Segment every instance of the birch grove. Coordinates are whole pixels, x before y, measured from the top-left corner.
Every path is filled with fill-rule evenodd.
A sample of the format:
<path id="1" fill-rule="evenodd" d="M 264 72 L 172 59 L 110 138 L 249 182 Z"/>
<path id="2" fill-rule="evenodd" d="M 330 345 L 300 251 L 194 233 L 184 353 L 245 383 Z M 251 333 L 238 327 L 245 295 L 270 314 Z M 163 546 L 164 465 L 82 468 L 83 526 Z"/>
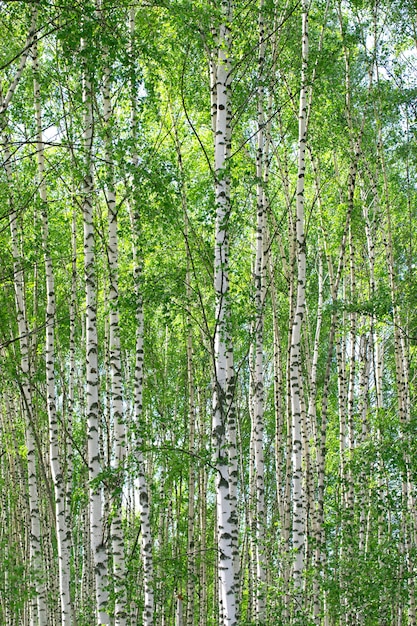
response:
<path id="1" fill-rule="evenodd" d="M 415 390 L 417 337 L 415 108 L 417 51 L 415 6 L 407 1 L 289 1 L 111 2 L 1 2 L 0 8 L 1 291 L 0 332 L 0 623 L 6 626 L 168 625 L 409 626 L 416 624 L 416 449 Z"/>

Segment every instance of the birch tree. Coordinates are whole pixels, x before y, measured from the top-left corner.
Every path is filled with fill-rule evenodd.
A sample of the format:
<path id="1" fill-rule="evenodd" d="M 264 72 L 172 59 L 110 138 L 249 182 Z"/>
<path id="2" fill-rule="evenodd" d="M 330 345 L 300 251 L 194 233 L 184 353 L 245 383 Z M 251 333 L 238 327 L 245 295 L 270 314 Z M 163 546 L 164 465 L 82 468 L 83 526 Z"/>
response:
<path id="1" fill-rule="evenodd" d="M 217 41 L 217 55 L 214 69 L 213 100 L 212 104 L 215 123 L 215 156 L 214 163 L 216 218 L 214 284 L 216 302 L 214 348 L 214 360 L 215 376 L 213 396 L 213 442 L 215 453 L 216 481 L 216 502 L 220 621 L 225 626 L 231 626 L 237 623 L 235 564 L 236 558 L 234 551 L 233 541 L 236 536 L 235 495 L 232 491 L 236 477 L 232 475 L 236 455 L 234 425 L 231 420 L 233 413 L 232 404 L 234 400 L 230 369 L 233 356 L 229 323 L 229 300 L 228 257 L 229 253 L 228 236 L 228 223 L 230 216 L 230 186 L 229 161 L 231 146 L 230 122 L 231 108 L 230 98 L 231 76 L 231 34 L 232 4 L 227 0 L 221 4 L 221 22 L 216 33 Z"/>
<path id="2" fill-rule="evenodd" d="M 106 185 L 105 196 L 108 212 L 108 243 L 107 250 L 109 277 L 109 353 L 111 396 L 111 414 L 113 426 L 113 442 L 112 467 L 115 478 L 112 497 L 111 526 L 112 557 L 114 582 L 116 599 L 115 608 L 115 622 L 117 626 L 125 626 L 127 617 L 126 608 L 124 541 L 122 523 L 122 513 L 121 508 L 124 483 L 124 464 L 126 456 L 126 432 L 123 411 L 122 372 L 119 319 L 119 270 L 118 213 L 120 209 L 117 205 L 114 177 L 114 160 L 112 147 L 114 122 L 111 95 L 112 84 L 111 79 L 112 70 L 109 57 L 109 51 L 105 49 L 106 55 L 104 70 L 103 99 L 103 116 L 105 139 L 106 172 L 105 177 Z M 101 12 L 102 25 L 104 29 L 108 28 L 106 19 Z"/>
<path id="3" fill-rule="evenodd" d="M 135 346 L 134 385 L 134 408 L 133 412 L 135 428 L 134 442 L 135 446 L 135 459 L 137 464 L 139 505 L 141 540 L 141 554 L 143 565 L 144 591 L 144 605 L 142 617 L 144 626 L 152 626 L 154 622 L 154 584 L 153 537 L 151 519 L 150 498 L 145 455 L 142 449 L 145 443 L 144 432 L 143 390 L 144 378 L 144 310 L 142 289 L 143 285 L 143 249 L 141 219 L 141 207 L 137 199 L 138 189 L 138 174 L 134 169 L 133 178 L 133 191 L 131 200 L 129 204 L 129 213 L 132 232 L 132 248 L 134 263 L 133 273 L 136 302 L 135 316 L 136 322 Z M 138 113 L 136 103 L 136 95 L 133 90 L 136 82 L 132 71 L 131 98 L 131 132 L 134 145 L 132 160 L 133 166 L 138 167 L 138 155 L 136 149 L 136 143 L 138 139 Z M 135 18 L 135 10 L 131 9 L 129 16 L 129 30 L 131 41 L 132 51 L 134 50 Z"/>
<path id="4" fill-rule="evenodd" d="M 61 609 L 61 621 L 64 626 L 70 625 L 73 615 L 70 591 L 70 546 L 69 513 L 66 499 L 67 487 L 65 480 L 59 443 L 58 439 L 59 435 L 55 389 L 56 385 L 55 372 L 55 327 L 56 305 L 54 268 L 52 262 L 49 237 L 48 207 L 44 151 L 40 86 L 38 80 L 39 64 L 36 36 L 32 49 L 34 78 L 34 98 L 37 135 L 36 139 L 38 174 L 38 183 L 41 206 L 46 287 L 46 325 L 45 358 L 47 397 L 47 407 L 49 426 L 49 452 L 55 499 L 55 520 L 57 536 L 59 579 L 59 589 Z M 36 12 L 34 20 L 36 24 Z"/>
<path id="5" fill-rule="evenodd" d="M 293 507 L 292 540 L 295 557 L 293 575 L 296 588 L 301 590 L 303 573 L 305 567 L 306 517 L 306 510 L 305 487 L 303 483 L 302 449 L 303 427 L 303 393 L 301 363 L 301 332 L 305 311 L 306 297 L 305 293 L 306 285 L 306 267 L 304 217 L 304 189 L 306 145 L 308 40 L 308 3 L 302 3 L 302 67 L 299 108 L 298 161 L 298 170 L 296 196 L 296 214 L 295 219 L 297 275 L 297 283 L 296 302 L 291 332 L 290 360 L 289 364 L 290 372 L 292 453 Z"/>
<path id="6" fill-rule="evenodd" d="M 31 626 L 37 624 L 41 626 L 46 625 L 47 621 L 46 590 L 43 575 L 41 539 L 41 527 L 39 505 L 39 485 L 36 464 L 36 442 L 35 423 L 32 396 L 33 392 L 31 380 L 30 351 L 30 336 L 26 305 L 24 274 L 24 263 L 21 252 L 22 248 L 22 235 L 19 231 L 19 219 L 13 185 L 12 157 L 10 149 L 10 135 L 8 129 L 7 110 L 21 78 L 33 42 L 36 25 L 33 12 L 28 39 L 17 70 L 6 94 L 1 93 L 1 104 L 2 116 L 1 125 L 3 148 L 3 164 L 5 175 L 9 188 L 9 225 L 11 237 L 11 250 L 13 262 L 13 275 L 16 317 L 19 336 L 20 360 L 18 376 L 18 382 L 21 393 L 21 402 L 26 425 L 25 442 L 27 453 L 28 486 L 30 531 L 29 548 L 30 578 L 35 590 L 29 606 L 29 619 Z"/>
<path id="7" fill-rule="evenodd" d="M 85 327 L 86 365 L 86 407 L 87 427 L 89 486 L 91 547 L 93 555 L 95 577 L 96 617 L 99 624 L 109 624 L 109 619 L 107 605 L 108 599 L 107 582 L 108 578 L 105 530 L 103 514 L 103 489 L 100 483 L 100 474 L 102 470 L 100 455 L 100 429 L 99 398 L 97 316 L 97 283 L 95 263 L 95 237 L 93 215 L 93 193 L 94 189 L 92 152 L 93 134 L 93 86 L 88 65 L 87 48 L 92 43 L 83 41 L 83 126 L 84 169 L 83 176 L 82 201 L 83 218 L 84 272 L 86 307 Z"/>

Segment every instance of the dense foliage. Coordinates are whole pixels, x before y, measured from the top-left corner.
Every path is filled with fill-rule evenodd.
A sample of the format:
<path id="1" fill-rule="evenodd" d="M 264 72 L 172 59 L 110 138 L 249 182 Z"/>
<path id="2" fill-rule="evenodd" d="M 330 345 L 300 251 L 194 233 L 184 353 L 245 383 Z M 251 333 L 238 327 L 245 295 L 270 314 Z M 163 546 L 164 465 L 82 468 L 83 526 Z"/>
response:
<path id="1" fill-rule="evenodd" d="M 415 3 L 383 0 L 254 1 L 169 0 L 142 2 L 1 1 L 0 6 L 1 279 L 0 302 L 0 623 L 8 625 L 107 624 L 243 625 L 416 625 L 416 433 L 415 396 L 417 328 L 416 234 L 417 176 L 416 164 L 417 18 Z M 222 541 L 219 532 L 219 459 L 229 466 L 232 490 L 235 458 L 231 452 L 233 423 L 236 427 L 236 512 L 236 548 L 239 557 L 233 561 L 237 617 L 229 622 L 221 598 Z M 229 153 L 218 167 L 219 106 L 214 97 L 216 77 L 227 67 Z M 219 345 L 224 339 L 229 370 L 225 403 L 226 443 L 219 443 L 215 404 L 223 402 L 218 377 Z M 219 231 L 227 236 L 227 290 L 215 287 Z M 231 202 L 219 222 L 221 193 Z M 69 598 L 64 594 L 67 558 Z"/>

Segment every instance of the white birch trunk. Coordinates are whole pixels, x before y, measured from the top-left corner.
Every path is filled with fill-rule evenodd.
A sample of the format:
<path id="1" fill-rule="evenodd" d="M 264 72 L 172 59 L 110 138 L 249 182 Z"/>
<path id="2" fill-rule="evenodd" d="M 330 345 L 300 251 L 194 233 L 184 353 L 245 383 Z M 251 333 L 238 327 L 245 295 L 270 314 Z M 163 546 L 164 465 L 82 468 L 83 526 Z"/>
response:
<path id="1" fill-rule="evenodd" d="M 216 105 L 215 172 L 216 229 L 215 238 L 214 285 L 216 301 L 214 351 L 215 380 L 213 394 L 213 446 L 215 450 L 217 531 L 220 620 L 221 626 L 233 626 L 237 623 L 236 588 L 236 519 L 236 503 L 235 484 L 237 479 L 236 442 L 236 429 L 230 418 L 233 400 L 233 371 L 231 341 L 228 325 L 229 321 L 228 236 L 228 221 L 230 214 L 229 166 L 228 159 L 230 155 L 230 43 L 231 1 L 223 0 L 221 5 L 222 15 L 218 38 L 218 53 L 216 71 L 216 95 L 214 104 Z"/>
<path id="2" fill-rule="evenodd" d="M 46 334 L 45 357 L 47 401 L 47 408 L 49 427 L 49 457 L 55 496 L 55 519 L 57 538 L 60 606 L 60 619 L 63 626 L 70 626 L 72 619 L 72 607 L 70 593 L 70 538 L 68 509 L 66 505 L 67 485 L 66 486 L 59 445 L 59 440 L 55 385 L 55 316 L 56 312 L 55 295 L 55 282 L 52 261 L 49 246 L 49 234 L 47 196 L 45 176 L 44 142 L 43 143 L 40 91 L 38 80 L 39 67 L 36 37 L 33 47 L 34 92 L 37 139 L 38 187 L 41 202 L 44 257 L 46 282 Z"/>
<path id="3" fill-rule="evenodd" d="M 104 70 L 103 103 L 103 114 L 105 130 L 106 176 L 106 188 L 105 192 L 108 211 L 108 240 L 107 251 L 109 275 L 108 303 L 109 307 L 109 347 L 111 420 L 113 431 L 113 449 L 111 463 L 115 478 L 114 485 L 115 491 L 110 494 L 111 500 L 111 538 L 113 573 L 113 580 L 115 596 L 115 626 L 125 626 L 127 618 L 126 601 L 124 542 L 122 523 L 122 497 L 124 482 L 124 465 L 126 454 L 126 433 L 123 411 L 122 373 L 119 323 L 118 246 L 118 208 L 116 204 L 116 194 L 115 190 L 112 139 L 111 67 L 107 64 Z"/>
<path id="4" fill-rule="evenodd" d="M 257 183 L 256 194 L 257 208 L 254 276 L 255 300 L 254 349 L 253 384 L 252 435 L 251 440 L 254 469 L 253 482 L 254 502 L 252 503 L 255 518 L 254 529 L 255 534 L 254 553 L 256 572 L 254 581 L 255 619 L 255 624 L 264 624 L 266 615 L 266 595 L 265 550 L 265 528 L 266 512 L 265 508 L 264 463 L 264 375 L 263 352 L 263 336 L 265 289 L 265 259 L 264 255 L 265 241 L 265 193 L 264 189 L 265 159 L 265 138 L 264 134 L 265 120 L 263 101 L 264 97 L 263 78 L 265 55 L 265 31 L 263 19 L 263 0 L 260 0 L 259 11 L 258 99 L 256 171 Z"/>
<path id="5" fill-rule="evenodd" d="M 83 185 L 83 201 L 82 205 L 83 215 L 84 262 L 86 308 L 85 330 L 86 352 L 86 401 L 88 464 L 89 486 L 91 551 L 93 556 L 95 587 L 95 597 L 96 617 L 98 624 L 110 624 L 107 606 L 108 600 L 107 580 L 108 572 L 106 544 L 103 517 L 103 486 L 96 484 L 101 470 L 99 399 L 97 316 L 97 288 L 95 264 L 95 236 L 93 220 L 93 167 L 92 158 L 93 124 L 92 87 L 88 72 L 88 61 L 84 58 L 83 77 L 83 85 L 84 129 L 83 134 L 85 157 Z"/>
<path id="6" fill-rule="evenodd" d="M 73 455 L 73 446 L 72 442 L 73 424 L 75 405 L 76 379 L 76 329 L 77 285 L 77 229 L 76 225 L 77 219 L 77 215 L 74 207 L 72 216 L 71 233 L 71 247 L 72 251 L 71 266 L 71 291 L 69 309 L 69 367 L 68 396 L 65 427 L 66 428 L 67 438 L 65 451 L 66 463 L 66 506 L 70 512 L 72 493 Z"/>
<path id="7" fill-rule="evenodd" d="M 188 514 L 187 537 L 187 607 L 186 620 L 187 626 L 193 626 L 194 622 L 195 606 L 194 593 L 195 595 L 195 534 L 194 530 L 195 520 L 195 476 L 194 463 L 195 441 L 195 410 L 194 393 L 192 340 L 191 329 L 191 320 L 189 316 L 188 321 L 189 329 L 187 339 L 187 364 L 189 399 L 189 430 L 188 443 L 190 456 L 189 460 L 190 466 L 188 480 Z M 187 298 L 190 299 L 189 287 L 190 274 L 188 270 L 187 275 Z"/>
<path id="8" fill-rule="evenodd" d="M 323 312 L 323 294 L 324 290 L 323 279 L 323 269 L 322 254 L 319 250 L 318 267 L 318 301 L 317 308 L 316 327 L 309 383 L 309 394 L 307 414 L 308 421 L 314 430 L 314 439 L 316 451 L 315 464 L 317 479 L 317 500 L 312 505 L 313 531 L 315 542 L 313 557 L 313 566 L 315 571 L 313 582 L 313 610 L 314 620 L 316 624 L 320 624 L 321 616 L 320 579 L 321 581 L 323 562 L 323 544 L 321 510 L 321 505 L 319 501 L 324 493 L 324 460 L 321 459 L 322 450 L 321 443 L 321 430 L 317 422 L 317 413 L 316 409 L 317 395 L 317 378 L 319 353 L 321 338 L 321 331 Z"/>
<path id="9" fill-rule="evenodd" d="M 301 590 L 305 563 L 306 529 L 306 512 L 305 491 L 303 483 L 302 444 L 303 419 L 302 404 L 301 339 L 301 331 L 305 313 L 305 298 L 306 264 L 304 222 L 304 190 L 307 112 L 307 78 L 306 74 L 308 57 L 308 3 L 302 2 L 302 69 L 300 93 L 298 149 L 298 173 L 296 195 L 296 245 L 297 285 L 296 304 L 291 333 L 290 358 L 290 377 L 292 452 L 293 508 L 292 536 L 293 548 L 295 552 L 295 560 L 293 568 L 293 578 L 296 589 Z"/>
<path id="10" fill-rule="evenodd" d="M 134 389 L 134 408 L 135 442 L 137 472 L 138 506 L 140 517 L 141 539 L 141 556 L 143 568 L 144 604 L 142 616 L 143 626 L 154 626 L 155 622 L 153 542 L 151 522 L 151 506 L 144 451 L 142 449 L 144 444 L 143 435 L 144 429 L 143 396 L 144 362 L 144 317 L 142 287 L 142 253 L 141 218 L 139 206 L 133 197 L 129 204 L 130 220 L 133 234 L 132 245 L 134 264 L 134 285 L 136 300 L 136 329 L 135 352 Z M 135 145 L 138 137 L 137 124 L 136 95 L 133 91 L 132 84 L 131 105 L 131 123 L 132 135 Z M 129 26 L 132 46 L 135 32 L 135 9 L 132 8 L 129 15 Z M 134 150 L 132 157 L 133 165 L 138 166 L 137 154 Z M 135 191 L 135 174 L 133 180 L 133 191 Z"/>
<path id="11" fill-rule="evenodd" d="M 19 385 L 21 393 L 22 407 L 26 422 L 26 439 L 28 474 L 28 488 L 30 520 L 29 547 L 30 577 L 36 592 L 30 602 L 29 615 L 30 626 L 47 626 L 46 588 L 42 563 L 41 532 L 41 525 L 39 505 L 39 494 L 36 461 L 36 449 L 32 395 L 32 390 L 30 381 L 29 328 L 26 309 L 23 268 L 24 264 L 21 252 L 21 240 L 18 227 L 18 214 L 14 205 L 14 198 L 10 195 L 10 202 L 9 225 L 11 234 L 16 314 L 19 336 L 21 381 Z M 7 179 L 12 190 L 12 184 L 11 155 L 8 146 L 8 137 L 4 135 L 3 140 L 4 163 Z"/>
<path id="12" fill-rule="evenodd" d="M 187 250 L 186 295 L 188 309 L 187 314 L 187 372 L 188 394 L 188 420 L 189 428 L 188 439 L 189 461 L 188 492 L 188 513 L 187 536 L 187 615 L 186 622 L 188 626 L 193 626 L 194 622 L 195 602 L 194 598 L 195 590 L 195 534 L 194 530 L 195 520 L 195 473 L 194 464 L 195 442 L 196 412 L 194 393 L 193 354 L 192 323 L 190 310 L 191 304 L 191 274 L 190 261 L 188 247 L 188 220 L 185 195 L 183 190 L 183 202 L 185 225 L 185 235 Z"/>
<path id="13" fill-rule="evenodd" d="M 144 443 L 143 438 L 144 421 L 142 400 L 143 392 L 143 384 L 144 352 L 143 348 L 144 332 L 144 318 L 141 285 L 141 261 L 139 251 L 140 225 L 139 216 L 131 214 L 134 237 L 133 251 L 135 262 L 134 274 L 135 286 L 135 292 L 137 300 L 136 317 L 136 353 L 134 383 L 134 420 L 136 431 L 135 445 L 138 476 L 137 482 L 138 492 L 138 507 L 140 515 L 141 533 L 141 552 L 143 567 L 144 593 L 143 626 L 154 626 L 154 593 L 153 589 L 154 579 L 153 553 L 152 549 L 153 543 L 150 512 L 150 500 L 144 453 L 142 449 Z"/>
<path id="14" fill-rule="evenodd" d="M 207 468 L 203 464 L 199 471 L 199 497 L 198 524 L 200 536 L 200 553 L 202 557 L 200 561 L 199 575 L 200 585 L 199 617 L 198 624 L 201 626 L 207 626 L 208 618 L 208 596 L 207 561 L 205 557 L 207 549 L 207 539 L 208 535 L 207 524 Z M 201 407 L 198 423 L 199 429 L 199 435 L 198 450 L 200 455 L 204 455 L 208 441 L 204 407 L 208 405 L 207 404 L 205 395 L 200 392 L 198 398 L 198 406 Z"/>
<path id="15" fill-rule="evenodd" d="M 175 626 L 183 626 L 183 598 L 181 595 L 177 595 L 176 600 L 175 622 Z"/>
<path id="16" fill-rule="evenodd" d="M 194 386 L 193 345 L 191 308 L 192 302 L 191 275 L 191 262 L 189 244 L 189 224 L 184 167 L 180 141 L 178 135 L 177 122 L 173 113 L 171 103 L 169 104 L 180 178 L 180 188 L 184 225 L 184 234 L 185 252 L 187 260 L 185 284 L 186 290 L 186 304 L 187 308 L 186 321 L 187 342 L 186 344 L 187 366 L 188 410 L 188 440 L 189 462 L 188 487 L 188 512 L 187 535 L 187 591 L 186 620 L 187 626 L 192 626 L 194 622 L 195 602 L 195 536 L 194 528 L 195 524 L 195 473 L 194 462 L 195 446 L 196 412 Z"/>

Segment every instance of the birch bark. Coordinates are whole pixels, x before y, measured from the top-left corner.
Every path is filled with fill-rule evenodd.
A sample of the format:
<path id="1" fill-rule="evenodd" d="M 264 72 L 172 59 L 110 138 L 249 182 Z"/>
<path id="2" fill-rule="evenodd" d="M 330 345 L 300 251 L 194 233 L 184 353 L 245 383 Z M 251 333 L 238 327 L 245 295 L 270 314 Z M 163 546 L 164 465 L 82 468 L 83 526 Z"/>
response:
<path id="1" fill-rule="evenodd" d="M 251 438 L 253 466 L 252 487 L 253 501 L 251 505 L 254 518 L 253 531 L 255 535 L 254 540 L 254 553 L 251 557 L 255 559 L 254 596 L 255 603 L 254 610 L 255 624 L 263 624 L 266 616 L 265 586 L 266 582 L 265 561 L 265 513 L 264 456 L 264 383 L 263 342 L 264 308 L 266 292 L 265 285 L 266 272 L 264 251 L 265 247 L 265 179 L 267 166 L 266 162 L 265 139 L 264 89 L 263 85 L 266 42 L 263 9 L 263 0 L 259 1 L 259 28 L 257 129 L 256 174 L 257 183 L 256 190 L 256 227 L 254 276 L 255 298 L 255 313 L 253 347 L 253 375 L 252 428 Z"/>
<path id="2" fill-rule="evenodd" d="M 134 388 L 134 421 L 136 434 L 135 439 L 135 453 L 138 475 L 137 485 L 138 491 L 138 507 L 140 515 L 141 535 L 141 554 L 143 566 L 144 594 L 144 607 L 142 617 L 144 626 L 154 626 L 154 574 L 153 553 L 152 549 L 153 543 L 151 520 L 150 500 L 145 458 L 142 448 L 144 444 L 143 434 L 144 428 L 143 401 L 144 353 L 144 322 L 143 299 L 141 285 L 142 263 L 140 252 L 141 247 L 140 226 L 140 216 L 137 209 L 131 208 L 131 218 L 132 230 L 134 234 L 133 241 L 135 293 L 137 302 L 136 313 L 136 330 Z"/>
<path id="3" fill-rule="evenodd" d="M 43 140 L 40 89 L 38 80 L 39 64 L 36 36 L 33 46 L 34 95 L 37 138 L 36 142 L 38 171 L 38 186 L 41 205 L 44 258 L 46 282 L 46 332 L 45 355 L 47 399 L 47 409 L 49 425 L 49 454 L 52 480 L 55 494 L 55 519 L 57 538 L 59 581 L 60 609 L 61 622 L 63 626 L 69 626 L 72 619 L 72 608 L 70 590 L 70 546 L 69 513 L 66 500 L 67 491 L 59 444 L 59 428 L 57 416 L 55 369 L 55 317 L 56 313 L 55 294 L 55 280 L 50 249 L 47 196 L 45 173 L 44 144 Z"/>
<path id="4" fill-rule="evenodd" d="M 303 481 L 302 442 L 303 432 L 301 352 L 301 333 L 305 312 L 306 297 L 305 293 L 306 281 L 306 263 L 304 221 L 304 190 L 307 112 L 307 74 L 308 52 L 308 2 L 302 1 L 302 68 L 300 94 L 299 114 L 298 155 L 298 171 L 296 195 L 296 243 L 297 287 L 295 311 L 291 331 L 290 358 L 289 364 L 290 378 L 292 453 L 293 520 L 292 525 L 292 540 L 295 553 L 295 560 L 293 568 L 293 578 L 296 589 L 301 592 L 305 561 L 306 528 L 305 521 L 306 511 L 305 492 Z"/>
<path id="5" fill-rule="evenodd" d="M 94 189 L 92 152 L 93 140 L 93 93 L 86 52 L 86 45 L 84 41 L 82 45 L 83 59 L 83 76 L 82 80 L 83 98 L 83 123 L 84 165 L 82 194 L 84 265 L 84 274 L 86 305 L 85 330 L 86 354 L 86 404 L 89 489 L 91 549 L 93 554 L 95 589 L 96 618 L 99 624 L 109 624 L 107 580 L 108 576 L 107 553 L 104 524 L 103 505 L 104 507 L 103 487 L 98 483 L 101 469 L 99 396 L 98 359 L 97 310 L 97 283 L 95 263 L 95 234 L 93 216 L 93 193 Z"/>
<path id="6" fill-rule="evenodd" d="M 144 606 L 142 616 L 143 626 L 154 626 L 154 583 L 153 540 L 151 522 L 150 497 L 146 468 L 145 456 L 143 451 L 144 437 L 143 389 L 144 371 L 144 318 L 142 284 L 142 270 L 143 266 L 142 249 L 142 239 L 140 205 L 137 199 L 138 195 L 136 170 L 133 175 L 133 191 L 129 206 L 130 218 L 133 236 L 132 245 L 134 264 L 133 272 L 136 301 L 135 365 L 134 376 L 134 397 L 135 453 L 138 475 L 138 507 L 140 515 L 141 541 L 141 555 L 143 567 L 144 595 Z M 136 149 L 136 143 L 138 139 L 138 117 L 136 105 L 136 95 L 133 90 L 134 85 L 132 83 L 131 106 L 131 131 L 135 147 L 132 157 L 132 163 L 135 168 L 139 167 Z M 131 45 L 133 50 L 133 45 L 135 30 L 135 9 L 132 8 L 129 15 Z"/>
<path id="7" fill-rule="evenodd" d="M 219 27 L 216 69 L 216 92 L 213 104 L 216 108 L 215 161 L 215 192 L 216 214 L 214 277 L 214 287 L 216 302 L 214 348 L 214 360 L 215 378 L 213 394 L 213 421 L 212 430 L 215 455 L 217 528 L 220 623 L 225 626 L 232 626 L 237 623 L 236 588 L 236 497 L 234 485 L 237 479 L 236 446 L 236 435 L 235 424 L 230 421 L 233 414 L 233 357 L 229 325 L 229 280 L 228 276 L 229 256 L 228 225 L 230 214 L 229 164 L 230 150 L 230 132 L 231 28 L 232 6 L 230 0 L 223 0 L 221 4 L 222 22 Z"/>
<path id="8" fill-rule="evenodd" d="M 114 472 L 114 490 L 111 496 L 111 538 L 114 588 L 115 594 L 115 626 L 125 626 L 127 618 L 126 603 L 124 541 L 122 522 L 122 498 L 124 483 L 124 464 L 126 456 L 126 430 L 123 412 L 122 369 L 120 341 L 119 314 L 119 275 L 118 208 L 116 204 L 116 195 L 114 179 L 113 135 L 112 128 L 111 71 L 109 55 L 106 50 L 106 65 L 104 69 L 103 100 L 103 116 L 105 135 L 106 175 L 106 188 L 105 192 L 108 211 L 108 239 L 107 252 L 109 276 L 108 302 L 109 306 L 109 352 L 111 421 L 113 429 L 113 441 L 112 468 Z M 103 19 L 104 27 L 108 26 Z"/>
<path id="9" fill-rule="evenodd" d="M 186 344 L 187 366 L 188 410 L 188 439 L 189 461 L 188 490 L 187 554 L 187 589 L 186 622 L 187 626 L 192 626 L 194 622 L 195 604 L 195 575 L 196 571 L 195 558 L 195 478 L 194 458 L 195 450 L 196 412 L 194 386 L 193 343 L 193 332 L 191 310 L 192 301 L 191 272 L 192 261 L 190 257 L 189 226 L 189 221 L 187 203 L 187 194 L 185 184 L 185 174 L 181 146 L 178 135 L 177 123 L 174 117 L 170 103 L 171 117 L 180 176 L 180 185 L 181 201 L 184 223 L 184 239 L 187 260 L 185 281 L 187 310 L 186 317 L 186 324 L 187 340 Z"/>
<path id="10" fill-rule="evenodd" d="M 18 214 L 15 207 L 15 201 L 12 193 L 10 193 L 10 202 L 9 225 L 11 234 L 15 301 L 17 323 L 19 336 L 21 381 L 19 385 L 20 389 L 23 412 L 25 416 L 26 428 L 25 440 L 27 451 L 28 477 L 28 492 L 30 519 L 29 551 L 30 577 L 35 592 L 31 600 L 29 610 L 29 618 L 30 626 L 47 626 L 48 615 L 47 608 L 46 587 L 42 562 L 41 529 L 41 522 L 39 504 L 39 489 L 36 462 L 36 434 L 34 430 L 34 415 L 32 395 L 30 357 L 29 328 L 27 317 L 24 278 L 24 261 L 21 251 L 21 237 L 18 224 Z M 4 165 L 10 191 L 13 189 L 11 162 L 11 155 L 8 145 L 8 137 L 4 133 L 3 140 Z"/>

